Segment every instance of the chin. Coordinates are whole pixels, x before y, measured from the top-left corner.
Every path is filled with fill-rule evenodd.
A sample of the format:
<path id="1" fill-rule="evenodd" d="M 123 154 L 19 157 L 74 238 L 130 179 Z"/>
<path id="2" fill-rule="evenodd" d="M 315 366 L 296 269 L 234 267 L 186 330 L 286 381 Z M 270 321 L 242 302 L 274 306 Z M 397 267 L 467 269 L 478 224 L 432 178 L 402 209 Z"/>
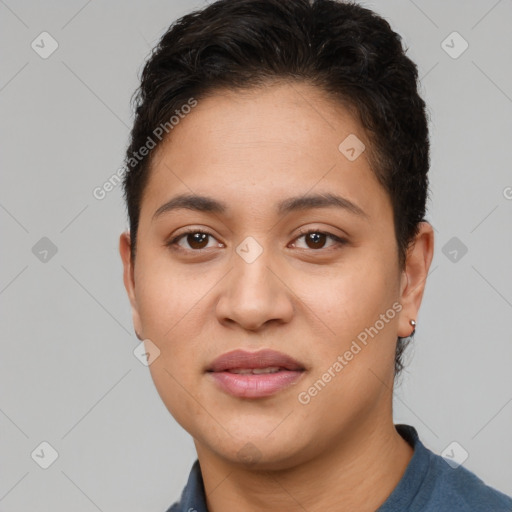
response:
<path id="1" fill-rule="evenodd" d="M 211 439 L 202 438 L 201 445 L 209 451 L 211 451 L 231 465 L 238 465 L 243 468 L 264 471 L 289 469 L 303 462 L 312 456 L 307 446 L 298 442 L 297 435 L 285 433 L 279 436 L 275 435 L 270 440 L 266 433 L 272 429 L 264 429 L 262 435 L 257 435 L 253 430 L 249 433 L 239 432 L 232 437 L 228 435 L 224 436 L 221 442 Z"/>

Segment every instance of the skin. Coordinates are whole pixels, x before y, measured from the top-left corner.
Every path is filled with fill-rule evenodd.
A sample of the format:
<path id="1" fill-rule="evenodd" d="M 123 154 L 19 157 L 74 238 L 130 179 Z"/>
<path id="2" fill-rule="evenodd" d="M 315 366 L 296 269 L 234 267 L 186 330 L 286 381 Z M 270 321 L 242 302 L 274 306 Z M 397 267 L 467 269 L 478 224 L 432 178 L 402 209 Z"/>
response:
<path id="1" fill-rule="evenodd" d="M 407 256 L 406 268 L 400 272 L 390 199 L 371 171 L 368 150 L 351 162 L 337 147 L 350 134 L 355 134 L 369 148 L 370 143 L 360 124 L 343 107 L 309 84 L 282 83 L 242 92 L 218 92 L 202 101 L 178 124 L 154 155 L 151 174 L 142 201 L 135 263 L 130 258 L 130 233 L 120 236 L 120 252 L 124 266 L 124 282 L 131 303 L 135 330 L 142 339 L 149 339 L 160 349 L 160 355 L 150 366 L 151 375 L 163 402 L 180 425 L 194 437 L 210 511 L 354 510 L 373 511 L 384 502 L 401 478 L 414 452 L 393 427 L 392 396 L 396 337 L 411 334 L 410 319 L 417 318 L 433 253 L 434 234 L 431 225 L 424 222 Z M 298 383 L 264 399 L 236 398 L 220 390 L 204 370 L 217 356 L 237 348 L 253 351 L 269 347 L 292 356 L 307 368 Z M 374 324 L 397 301 L 402 308 L 306 406 L 296 398 L 318 380 L 350 346 L 360 332 Z M 338 207 L 312 208 L 279 216 L 274 209 L 279 200 L 308 193 L 336 193 L 357 204 L 367 215 L 362 217 Z M 182 192 L 206 195 L 229 205 L 225 214 L 179 209 L 153 218 L 156 209 Z M 235 250 L 247 236 L 252 236 L 264 250 L 256 260 L 248 264 Z M 164 244 L 184 231 L 185 226 L 213 233 L 202 245 L 186 236 L 179 241 L 180 251 Z M 298 230 L 310 228 L 347 239 L 343 246 L 327 236 L 314 247 Z M 247 442 L 256 460 L 250 463 L 239 456 L 248 451 Z"/>

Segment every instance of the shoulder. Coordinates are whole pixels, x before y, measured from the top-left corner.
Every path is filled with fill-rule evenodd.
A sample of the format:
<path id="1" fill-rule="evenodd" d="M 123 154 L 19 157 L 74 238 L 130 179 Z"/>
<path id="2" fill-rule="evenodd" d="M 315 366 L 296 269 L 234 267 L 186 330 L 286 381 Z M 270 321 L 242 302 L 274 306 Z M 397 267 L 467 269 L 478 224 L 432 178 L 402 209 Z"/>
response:
<path id="1" fill-rule="evenodd" d="M 446 459 L 428 449 L 420 440 L 417 431 L 413 426 L 403 425 L 396 425 L 397 432 L 414 448 L 414 454 L 401 480 L 379 512 L 394 512 L 398 511 L 417 512 L 437 512 L 441 511 L 458 512 L 512 512 L 512 498 L 487 485 L 472 472 L 461 465 L 457 465 L 454 460 Z"/>
<path id="2" fill-rule="evenodd" d="M 429 472 L 434 477 L 432 491 L 429 501 L 430 506 L 434 505 L 433 510 L 441 510 L 477 512 L 512 512 L 512 499 L 499 491 L 487 485 L 472 472 L 461 466 L 453 468 L 440 456 L 430 452 L 430 463 Z"/>
<path id="3" fill-rule="evenodd" d="M 179 501 L 175 501 L 165 512 L 182 512 L 183 508 L 181 501 L 180 499 Z"/>

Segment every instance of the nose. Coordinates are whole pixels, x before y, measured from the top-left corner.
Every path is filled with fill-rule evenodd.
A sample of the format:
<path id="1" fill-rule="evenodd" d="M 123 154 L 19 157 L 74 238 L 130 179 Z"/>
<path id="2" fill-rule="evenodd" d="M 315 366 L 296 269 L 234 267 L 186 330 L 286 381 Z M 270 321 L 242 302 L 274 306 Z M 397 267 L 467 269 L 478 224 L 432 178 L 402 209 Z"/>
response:
<path id="1" fill-rule="evenodd" d="M 272 264 L 270 251 L 265 250 L 255 261 L 247 262 L 237 254 L 233 253 L 233 261 L 234 267 L 223 282 L 223 287 L 216 308 L 217 317 L 222 324 L 237 324 L 245 330 L 252 331 L 258 331 L 272 323 L 281 324 L 289 322 L 294 314 L 293 294 L 285 276 L 278 269 L 276 264 Z"/>

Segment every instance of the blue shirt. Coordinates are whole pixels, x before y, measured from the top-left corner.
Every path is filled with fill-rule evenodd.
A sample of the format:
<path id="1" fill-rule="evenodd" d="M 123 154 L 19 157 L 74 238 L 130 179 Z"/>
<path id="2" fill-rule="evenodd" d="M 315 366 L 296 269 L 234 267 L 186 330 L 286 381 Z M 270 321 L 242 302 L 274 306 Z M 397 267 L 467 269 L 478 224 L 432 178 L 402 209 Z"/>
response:
<path id="1" fill-rule="evenodd" d="M 406 425 L 396 425 L 397 432 L 415 449 L 413 455 L 400 481 L 387 499 L 375 512 L 512 512 L 512 498 L 487 485 L 474 474 L 461 466 L 453 468 L 440 456 L 433 453 L 422 444 L 414 427 Z M 166 512 L 208 512 L 202 477 L 197 458 L 193 465 L 186 485 L 179 502 L 174 503 Z"/>

